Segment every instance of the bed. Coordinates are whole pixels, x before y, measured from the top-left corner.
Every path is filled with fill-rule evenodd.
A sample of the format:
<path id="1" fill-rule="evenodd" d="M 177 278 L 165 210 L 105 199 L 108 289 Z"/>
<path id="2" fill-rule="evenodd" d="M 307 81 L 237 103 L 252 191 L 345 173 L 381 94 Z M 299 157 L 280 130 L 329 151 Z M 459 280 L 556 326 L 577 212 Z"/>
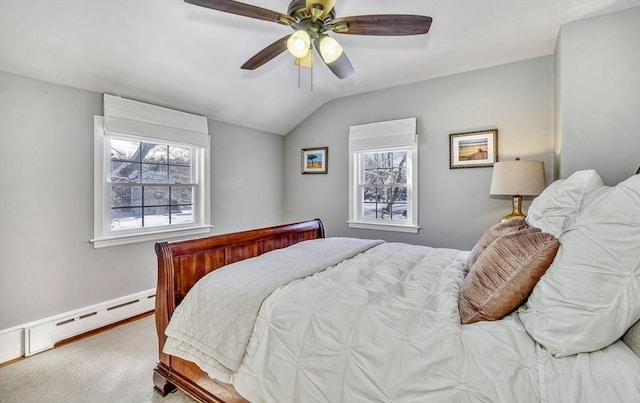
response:
<path id="1" fill-rule="evenodd" d="M 640 396 L 640 175 L 635 175 L 613 187 L 604 186 L 596 171 L 584 170 L 551 184 L 531 205 L 528 217 L 495 224 L 488 229 L 470 251 L 353 238 L 325 237 L 320 219 L 186 241 L 156 243 L 158 282 L 156 297 L 156 320 L 160 357 L 153 374 L 154 386 L 164 396 L 176 387 L 199 401 L 208 402 L 339 402 L 403 401 L 410 402 L 638 402 Z"/>

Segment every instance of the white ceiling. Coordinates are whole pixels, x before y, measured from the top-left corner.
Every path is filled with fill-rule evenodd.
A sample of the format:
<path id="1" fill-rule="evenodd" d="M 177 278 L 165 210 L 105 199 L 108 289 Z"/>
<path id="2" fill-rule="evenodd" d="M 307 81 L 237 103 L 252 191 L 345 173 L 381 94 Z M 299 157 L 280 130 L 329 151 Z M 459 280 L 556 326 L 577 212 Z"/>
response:
<path id="1" fill-rule="evenodd" d="M 286 134 L 320 106 L 336 98 L 553 53 L 559 28 L 568 22 L 640 5 L 639 0 L 338 0 L 335 8 L 338 17 L 367 14 L 416 14 L 432 16 L 433 24 L 428 35 L 401 37 L 334 35 L 343 46 L 356 71 L 348 79 L 340 80 L 319 62 L 313 70 L 313 88 L 311 92 L 310 70 L 302 69 L 298 88 L 298 70 L 289 54 L 285 52 L 255 71 L 240 70 L 240 66 L 250 57 L 275 40 L 291 32 L 289 28 L 273 23 L 219 12 L 174 0 L 0 0 L 0 70 L 96 92 L 105 92 L 204 115 L 214 119 L 279 134 Z M 288 0 L 248 0 L 244 2 L 286 14 Z"/>

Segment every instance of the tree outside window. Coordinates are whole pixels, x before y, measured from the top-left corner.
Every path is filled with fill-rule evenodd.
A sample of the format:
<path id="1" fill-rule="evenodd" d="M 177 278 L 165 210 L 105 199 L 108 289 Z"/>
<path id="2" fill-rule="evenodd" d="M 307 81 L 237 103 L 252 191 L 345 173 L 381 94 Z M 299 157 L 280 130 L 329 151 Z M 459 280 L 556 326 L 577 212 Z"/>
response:
<path id="1" fill-rule="evenodd" d="M 395 220 L 407 220 L 407 150 L 363 153 L 363 182 L 361 186 L 362 190 L 362 213 L 361 218 L 368 219 Z"/>
<path id="2" fill-rule="evenodd" d="M 111 150 L 110 160 L 111 172 L 109 183 L 111 192 L 110 226 L 113 231 L 128 229 L 193 223 L 194 186 L 192 163 L 192 149 L 188 147 L 111 138 L 110 140 Z"/>

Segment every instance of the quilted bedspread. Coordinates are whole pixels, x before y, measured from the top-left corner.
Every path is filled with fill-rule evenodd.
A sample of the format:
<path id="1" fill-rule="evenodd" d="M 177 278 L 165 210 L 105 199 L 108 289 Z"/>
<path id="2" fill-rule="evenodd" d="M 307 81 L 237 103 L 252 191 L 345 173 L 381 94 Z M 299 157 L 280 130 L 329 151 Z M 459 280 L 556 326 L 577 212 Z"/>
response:
<path id="1" fill-rule="evenodd" d="M 264 301 L 257 316 L 243 360 L 233 378 L 234 387 L 251 402 L 542 402 L 557 403 L 640 402 L 640 360 L 621 341 L 599 351 L 563 358 L 554 358 L 527 334 L 515 313 L 497 321 L 461 325 L 458 310 L 458 294 L 463 281 L 463 271 L 468 252 L 395 243 L 382 243 L 346 261 L 277 289 Z"/>

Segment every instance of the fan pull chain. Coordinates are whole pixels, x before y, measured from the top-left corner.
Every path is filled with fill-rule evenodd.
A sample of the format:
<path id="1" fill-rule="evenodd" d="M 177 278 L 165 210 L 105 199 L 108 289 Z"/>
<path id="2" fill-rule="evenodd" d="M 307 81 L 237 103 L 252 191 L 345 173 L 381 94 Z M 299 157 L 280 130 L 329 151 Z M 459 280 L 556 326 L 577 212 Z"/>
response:
<path id="1" fill-rule="evenodd" d="M 310 63 L 308 59 L 307 61 L 307 65 L 303 66 L 308 68 L 310 69 L 310 91 L 313 91 L 313 69 L 314 65 L 313 60 L 313 53 L 311 53 Z M 301 87 L 301 69 L 303 65 L 302 58 L 297 58 L 296 61 L 298 77 L 298 89 L 302 88 Z M 311 52 L 311 48 L 308 50 Z"/>

